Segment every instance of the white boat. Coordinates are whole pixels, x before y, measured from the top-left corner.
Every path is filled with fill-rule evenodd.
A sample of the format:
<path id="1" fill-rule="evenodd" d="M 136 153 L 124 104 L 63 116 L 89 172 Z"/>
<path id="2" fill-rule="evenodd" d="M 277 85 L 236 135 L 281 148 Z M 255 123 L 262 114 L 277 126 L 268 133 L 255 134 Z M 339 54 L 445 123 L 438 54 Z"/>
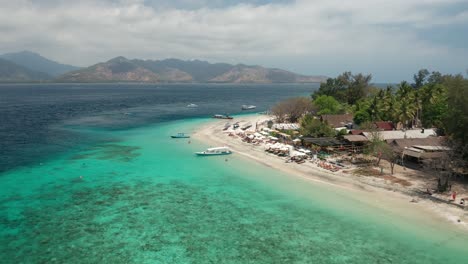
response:
<path id="1" fill-rule="evenodd" d="M 186 106 L 189 108 L 195 108 L 199 106 L 197 105 L 192 103 Z"/>
<path id="2" fill-rule="evenodd" d="M 222 155 L 227 155 L 232 154 L 232 151 L 227 147 L 215 147 L 213 148 L 208 148 L 207 150 L 200 152 L 196 152 L 195 154 L 199 156 L 205 156 Z"/>
<path id="3" fill-rule="evenodd" d="M 241 109 L 244 110 L 251 110 L 256 108 L 256 106 L 252 105 L 242 105 Z"/>

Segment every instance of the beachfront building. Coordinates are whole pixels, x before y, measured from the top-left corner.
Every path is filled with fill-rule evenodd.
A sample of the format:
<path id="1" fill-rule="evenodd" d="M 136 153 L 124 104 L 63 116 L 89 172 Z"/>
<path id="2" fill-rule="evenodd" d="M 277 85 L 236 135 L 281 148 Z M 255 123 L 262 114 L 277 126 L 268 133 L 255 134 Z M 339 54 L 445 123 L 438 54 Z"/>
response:
<path id="1" fill-rule="evenodd" d="M 299 130 L 300 127 L 298 123 L 277 123 L 272 125 L 272 129 L 279 130 Z"/>
<path id="2" fill-rule="evenodd" d="M 368 138 L 362 135 L 355 135 L 349 134 L 351 135 L 347 135 L 343 136 L 344 140 L 349 142 L 350 146 L 350 151 L 353 153 L 362 153 L 365 147 L 369 141 Z"/>
<path id="3" fill-rule="evenodd" d="M 445 169 L 447 165 L 449 148 L 444 145 L 444 139 L 441 137 L 429 137 L 425 138 L 418 138 L 396 139 L 386 140 L 387 142 L 392 148 L 394 152 L 401 156 L 401 160 L 405 163 L 414 163 L 422 165 L 427 168 L 434 169 Z"/>
<path id="4" fill-rule="evenodd" d="M 342 151 L 346 151 L 351 149 L 352 148 L 351 144 L 347 141 L 341 140 L 331 137 L 314 138 L 310 137 L 303 137 L 302 140 L 302 145 L 313 149 L 319 149 L 328 153 Z"/>
<path id="5" fill-rule="evenodd" d="M 411 139 L 424 138 L 433 137 L 437 136 L 437 135 L 434 129 L 416 129 L 414 130 L 404 130 L 384 131 L 380 131 L 376 133 L 374 132 L 362 132 L 361 134 L 365 136 L 367 139 L 372 140 L 374 136 L 378 136 L 381 140 L 404 139 Z"/>

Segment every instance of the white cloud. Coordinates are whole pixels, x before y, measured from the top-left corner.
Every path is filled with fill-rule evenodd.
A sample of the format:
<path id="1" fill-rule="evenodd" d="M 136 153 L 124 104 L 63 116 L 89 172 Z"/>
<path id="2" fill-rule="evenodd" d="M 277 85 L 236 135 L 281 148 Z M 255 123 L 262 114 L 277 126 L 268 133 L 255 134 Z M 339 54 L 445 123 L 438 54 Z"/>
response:
<path id="1" fill-rule="evenodd" d="M 74 1 L 52 0 L 44 2 L 20 0 L 16 1 L 0 1 L 0 52 L 13 51 L 24 49 L 36 51 L 48 57 L 64 62 L 81 65 L 86 65 L 121 55 L 132 57 L 160 59 L 170 57 L 208 59 L 212 61 L 244 62 L 279 66 L 299 70 L 305 73 L 315 73 L 330 74 L 330 70 L 320 73 L 320 60 L 330 60 L 338 63 L 344 60 L 354 60 L 357 66 L 371 70 L 376 57 L 384 64 L 400 56 L 403 63 L 420 64 L 428 59 L 443 56 L 458 59 L 460 67 L 468 66 L 459 60 L 460 54 L 467 55 L 467 49 L 454 51 L 445 46 L 421 39 L 416 33 L 420 29 L 428 29 L 436 25 L 468 24 L 467 10 L 462 10 L 454 15 L 442 14 L 439 9 L 462 2 L 455 0 L 395 0 L 391 1 L 379 0 L 349 1 L 327 0 L 300 0 L 288 3 L 258 5 L 248 3 L 223 6 L 219 0 L 214 8 L 179 9 L 180 4 L 197 7 L 207 1 L 180 0 L 172 7 L 164 0 L 159 6 L 157 1 L 129 0 L 109 1 Z M 306 57 L 312 62 L 301 68 L 294 64 L 297 58 L 302 62 Z M 395 62 L 387 64 L 395 66 Z"/>

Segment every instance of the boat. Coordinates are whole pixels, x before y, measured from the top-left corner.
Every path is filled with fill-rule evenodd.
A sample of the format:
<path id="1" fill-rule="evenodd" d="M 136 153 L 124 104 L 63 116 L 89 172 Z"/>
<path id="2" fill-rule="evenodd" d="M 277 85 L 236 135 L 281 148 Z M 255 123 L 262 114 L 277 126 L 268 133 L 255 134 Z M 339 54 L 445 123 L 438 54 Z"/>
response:
<path id="1" fill-rule="evenodd" d="M 232 154 L 232 151 L 227 147 L 215 147 L 213 148 L 208 148 L 207 150 L 200 152 L 195 152 L 196 155 L 201 156 L 206 156 L 223 155 L 227 155 Z"/>
<path id="2" fill-rule="evenodd" d="M 251 110 L 256 108 L 256 106 L 252 105 L 242 105 L 241 109 L 244 110 Z"/>
<path id="3" fill-rule="evenodd" d="M 186 133 L 178 133 L 175 135 L 171 135 L 171 138 L 190 138 L 190 136 L 185 134 Z"/>
<path id="4" fill-rule="evenodd" d="M 199 106 L 197 105 L 192 103 L 186 106 L 189 108 L 195 108 Z"/>
<path id="5" fill-rule="evenodd" d="M 232 119 L 234 118 L 228 115 L 224 115 L 216 114 L 212 116 L 214 117 L 212 118 L 223 119 Z"/>

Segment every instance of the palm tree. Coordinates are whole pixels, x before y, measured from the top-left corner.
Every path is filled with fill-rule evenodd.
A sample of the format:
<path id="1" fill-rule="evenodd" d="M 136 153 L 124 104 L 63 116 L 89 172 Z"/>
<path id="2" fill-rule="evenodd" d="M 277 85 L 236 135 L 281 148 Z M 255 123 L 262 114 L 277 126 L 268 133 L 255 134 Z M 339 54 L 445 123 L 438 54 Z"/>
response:
<path id="1" fill-rule="evenodd" d="M 397 100 L 396 101 L 397 108 L 396 115 L 398 121 L 402 123 L 405 127 L 409 127 L 408 121 L 414 122 L 414 120 L 417 115 L 419 104 L 419 98 L 415 97 L 415 92 L 411 86 L 405 81 L 404 81 L 398 85 L 398 89 L 396 95 Z"/>
<path id="2" fill-rule="evenodd" d="M 375 120 L 379 119 L 379 101 L 378 96 L 375 96 L 371 101 L 371 102 L 368 109 L 369 116 L 371 117 L 371 121 L 377 121 Z"/>
<path id="3" fill-rule="evenodd" d="M 414 91 L 413 93 L 414 103 L 416 110 L 415 116 L 413 118 L 412 124 L 413 126 L 417 125 L 417 122 L 420 121 L 422 109 L 422 101 L 420 93 L 418 91 Z"/>
<path id="4" fill-rule="evenodd" d="M 394 88 L 391 86 L 387 86 L 386 91 L 385 89 L 384 95 L 380 102 L 381 118 L 382 120 L 387 121 L 396 121 L 395 116 L 395 110 L 396 112 L 395 105 L 395 97 L 392 90 Z"/>

